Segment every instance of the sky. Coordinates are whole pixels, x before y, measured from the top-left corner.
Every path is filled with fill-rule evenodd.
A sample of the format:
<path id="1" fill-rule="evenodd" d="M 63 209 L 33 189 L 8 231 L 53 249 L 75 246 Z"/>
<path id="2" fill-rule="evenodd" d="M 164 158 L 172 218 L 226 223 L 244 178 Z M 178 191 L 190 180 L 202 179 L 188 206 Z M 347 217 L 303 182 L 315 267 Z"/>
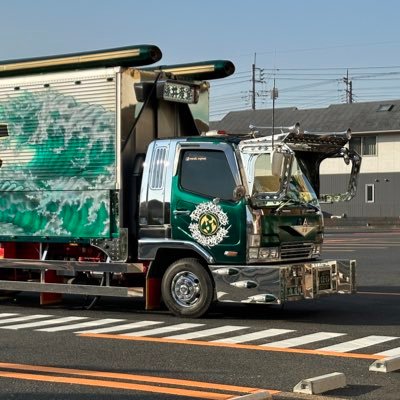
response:
<path id="1" fill-rule="evenodd" d="M 276 90 L 275 107 L 317 108 L 345 102 L 381 101 L 400 98 L 400 2 L 396 0 L 254 0 L 122 0 L 115 1 L 83 0 L 57 1 L 53 0 L 1 0 L 0 60 L 8 60 L 88 51 L 143 44 L 156 44 L 163 52 L 162 65 L 220 59 L 232 60 L 236 68 L 235 74 L 228 78 L 211 82 L 210 115 L 212 120 L 220 120 L 227 112 L 252 108 L 252 65 L 255 64 L 255 109 L 271 108 L 274 83 Z"/>

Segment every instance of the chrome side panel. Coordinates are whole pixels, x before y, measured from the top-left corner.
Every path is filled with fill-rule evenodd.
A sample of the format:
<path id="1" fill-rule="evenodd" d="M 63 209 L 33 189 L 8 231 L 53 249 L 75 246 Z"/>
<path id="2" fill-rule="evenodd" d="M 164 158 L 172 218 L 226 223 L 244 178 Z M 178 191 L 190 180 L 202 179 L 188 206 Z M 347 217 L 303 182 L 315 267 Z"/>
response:
<path id="1" fill-rule="evenodd" d="M 214 278 L 217 300 L 223 302 L 259 303 L 268 304 L 280 304 L 284 302 L 308 299 L 315 299 L 321 296 L 336 294 L 349 294 L 355 292 L 355 260 L 331 260 L 315 262 L 278 265 L 231 266 L 215 265 L 209 265 L 210 269 Z M 325 279 L 329 275 L 329 280 Z"/>
<path id="2" fill-rule="evenodd" d="M 140 239 L 139 242 L 139 253 L 138 257 L 142 260 L 153 260 L 156 258 L 157 252 L 161 249 L 191 250 L 196 252 L 198 254 L 210 264 L 213 264 L 215 261 L 211 254 L 206 251 L 203 247 L 194 242 L 186 241 L 180 241 L 168 239 Z"/>

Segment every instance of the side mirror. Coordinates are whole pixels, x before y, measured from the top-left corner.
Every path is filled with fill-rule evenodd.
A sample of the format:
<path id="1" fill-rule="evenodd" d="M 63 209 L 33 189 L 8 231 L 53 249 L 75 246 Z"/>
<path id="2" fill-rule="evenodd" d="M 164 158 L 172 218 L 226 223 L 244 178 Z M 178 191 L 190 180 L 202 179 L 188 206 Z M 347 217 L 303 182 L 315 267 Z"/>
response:
<path id="1" fill-rule="evenodd" d="M 233 191 L 233 199 L 234 201 L 238 201 L 245 197 L 246 193 L 246 190 L 244 186 L 242 185 L 237 185 Z"/>

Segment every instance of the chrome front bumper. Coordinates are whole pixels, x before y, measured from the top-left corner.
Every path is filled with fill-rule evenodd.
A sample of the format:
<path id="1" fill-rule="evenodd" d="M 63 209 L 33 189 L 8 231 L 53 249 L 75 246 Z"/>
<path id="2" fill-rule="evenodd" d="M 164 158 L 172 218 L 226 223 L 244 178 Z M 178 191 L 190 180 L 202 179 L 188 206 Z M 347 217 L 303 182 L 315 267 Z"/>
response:
<path id="1" fill-rule="evenodd" d="M 239 265 L 225 266 L 209 265 L 215 282 L 216 297 L 219 302 L 227 302 L 282 304 L 283 302 L 307 299 L 315 299 L 321 296 L 336 294 L 348 294 L 355 293 L 355 274 L 356 264 L 355 260 L 321 260 L 312 262 L 271 265 Z"/>

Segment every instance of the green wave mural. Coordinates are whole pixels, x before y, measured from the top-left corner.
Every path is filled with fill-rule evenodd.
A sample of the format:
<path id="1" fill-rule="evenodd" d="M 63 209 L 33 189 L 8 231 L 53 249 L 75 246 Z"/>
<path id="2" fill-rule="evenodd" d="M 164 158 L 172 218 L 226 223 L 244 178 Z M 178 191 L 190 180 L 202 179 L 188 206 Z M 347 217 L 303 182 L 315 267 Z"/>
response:
<path id="1" fill-rule="evenodd" d="M 116 133 L 115 113 L 99 105 L 77 101 L 73 96 L 69 96 L 50 90 L 40 92 L 31 92 L 25 91 L 9 97 L 6 101 L 0 102 L 0 123 L 3 127 L 0 142 L 0 237 L 33 236 L 32 241 L 42 237 L 89 238 L 94 237 L 109 237 L 111 226 L 116 224 L 110 219 L 117 216 L 110 216 L 111 202 L 111 191 L 115 189 L 116 158 L 115 153 L 115 139 Z"/>

